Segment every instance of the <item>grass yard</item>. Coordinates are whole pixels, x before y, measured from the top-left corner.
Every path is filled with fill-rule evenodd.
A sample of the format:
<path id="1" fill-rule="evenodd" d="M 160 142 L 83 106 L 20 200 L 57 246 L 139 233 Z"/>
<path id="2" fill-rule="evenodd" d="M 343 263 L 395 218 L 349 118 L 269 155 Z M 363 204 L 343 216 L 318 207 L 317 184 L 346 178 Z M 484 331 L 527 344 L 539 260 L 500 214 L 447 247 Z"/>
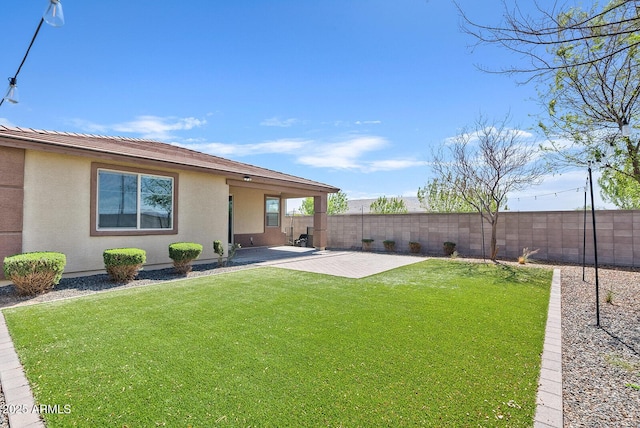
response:
<path id="1" fill-rule="evenodd" d="M 542 269 L 473 264 L 447 260 L 429 260 L 366 278 L 357 280 L 272 268 L 259 268 L 95 295 L 77 299 L 3 310 L 5 317 L 38 404 L 70 406 L 69 414 L 45 414 L 47 427 L 90 427 L 336 426 L 532 426 L 552 272 Z"/>

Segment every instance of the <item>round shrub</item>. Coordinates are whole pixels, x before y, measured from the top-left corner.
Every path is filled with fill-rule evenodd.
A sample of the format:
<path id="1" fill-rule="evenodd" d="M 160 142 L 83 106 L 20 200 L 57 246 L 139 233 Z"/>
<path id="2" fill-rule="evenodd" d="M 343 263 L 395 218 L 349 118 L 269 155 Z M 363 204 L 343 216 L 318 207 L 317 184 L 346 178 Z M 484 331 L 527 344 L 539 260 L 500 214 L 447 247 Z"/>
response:
<path id="1" fill-rule="evenodd" d="M 5 277 L 13 282 L 17 289 L 19 294 L 24 295 L 35 295 L 45 292 L 49 290 L 59 283 L 66 264 L 66 255 L 56 252 L 31 252 L 5 257 L 3 267 Z"/>
<path id="2" fill-rule="evenodd" d="M 146 251 L 136 248 L 117 248 L 115 249 L 108 249 L 103 252 L 103 257 L 106 270 L 112 280 L 116 282 L 128 282 L 134 280 L 142 266 L 146 261 Z"/>
<path id="3" fill-rule="evenodd" d="M 185 274 L 192 270 L 191 262 L 199 257 L 204 247 L 200 244 L 189 242 L 179 242 L 177 243 L 173 243 L 169 245 L 169 256 L 173 261 L 173 265 L 178 273 Z"/>

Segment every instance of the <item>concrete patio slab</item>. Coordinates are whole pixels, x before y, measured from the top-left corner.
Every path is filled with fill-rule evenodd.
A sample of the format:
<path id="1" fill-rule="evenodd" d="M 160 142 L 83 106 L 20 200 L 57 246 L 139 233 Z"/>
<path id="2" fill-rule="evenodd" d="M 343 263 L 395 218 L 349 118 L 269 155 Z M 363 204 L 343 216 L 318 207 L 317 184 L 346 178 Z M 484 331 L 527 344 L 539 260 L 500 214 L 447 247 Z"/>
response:
<path id="1" fill-rule="evenodd" d="M 351 278 L 362 278 L 400 267 L 424 261 L 424 257 L 401 255 L 344 251 L 332 251 L 327 250 L 310 253 L 308 257 L 303 257 L 272 261 L 261 263 L 265 265 L 269 265 L 281 268 Z"/>

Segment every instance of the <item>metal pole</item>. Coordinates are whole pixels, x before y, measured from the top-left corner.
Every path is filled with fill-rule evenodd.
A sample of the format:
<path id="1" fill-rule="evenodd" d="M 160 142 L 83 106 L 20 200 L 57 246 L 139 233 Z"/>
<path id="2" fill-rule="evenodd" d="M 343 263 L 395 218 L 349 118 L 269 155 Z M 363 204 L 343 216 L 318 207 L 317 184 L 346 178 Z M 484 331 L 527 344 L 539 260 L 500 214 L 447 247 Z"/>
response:
<path id="1" fill-rule="evenodd" d="M 364 206 L 362 206 L 361 209 L 361 235 L 362 233 L 361 239 L 364 239 Z M 361 241 L 361 250 L 364 250 L 364 243 L 365 242 Z"/>
<path id="2" fill-rule="evenodd" d="M 596 223 L 594 202 L 592 176 L 591 163 L 589 163 L 588 169 L 590 188 L 593 229 L 594 251 L 595 282 L 596 288 L 596 310 L 597 326 L 600 327 L 599 295 L 599 288 L 598 265 L 597 250 Z"/>
<path id="3" fill-rule="evenodd" d="M 585 185 L 584 192 L 584 208 L 583 213 L 584 211 L 583 226 L 583 268 L 582 279 L 584 283 L 585 281 L 586 258 L 586 229 L 587 207 L 587 188 Z"/>

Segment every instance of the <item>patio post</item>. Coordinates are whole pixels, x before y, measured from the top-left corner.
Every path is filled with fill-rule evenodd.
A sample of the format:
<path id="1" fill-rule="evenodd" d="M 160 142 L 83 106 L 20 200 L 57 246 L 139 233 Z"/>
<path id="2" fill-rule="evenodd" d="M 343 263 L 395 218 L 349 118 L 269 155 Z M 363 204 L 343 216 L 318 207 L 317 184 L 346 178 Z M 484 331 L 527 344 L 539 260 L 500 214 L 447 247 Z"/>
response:
<path id="1" fill-rule="evenodd" d="M 319 196 L 314 196 L 314 222 L 313 245 L 316 249 L 323 250 L 327 247 L 327 224 L 328 223 L 327 214 L 328 197 L 327 193 L 324 193 Z"/>

